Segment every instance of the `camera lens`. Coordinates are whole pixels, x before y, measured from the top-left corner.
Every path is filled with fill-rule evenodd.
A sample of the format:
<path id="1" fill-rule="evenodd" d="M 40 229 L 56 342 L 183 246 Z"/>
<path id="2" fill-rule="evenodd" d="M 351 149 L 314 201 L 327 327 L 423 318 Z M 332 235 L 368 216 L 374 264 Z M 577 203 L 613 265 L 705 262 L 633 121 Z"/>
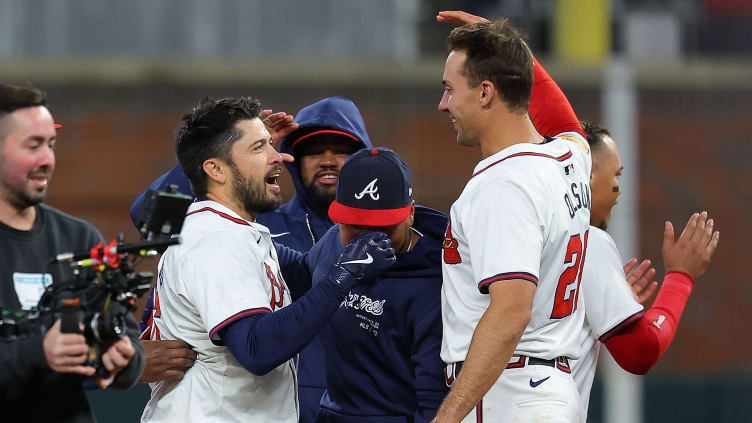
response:
<path id="1" fill-rule="evenodd" d="M 86 325 L 87 329 L 87 335 L 91 334 L 91 337 L 99 343 L 106 344 L 114 342 L 120 339 L 124 335 L 125 321 L 124 316 L 118 315 L 114 315 L 104 312 L 106 313 L 96 313 L 92 315 L 90 322 Z"/>

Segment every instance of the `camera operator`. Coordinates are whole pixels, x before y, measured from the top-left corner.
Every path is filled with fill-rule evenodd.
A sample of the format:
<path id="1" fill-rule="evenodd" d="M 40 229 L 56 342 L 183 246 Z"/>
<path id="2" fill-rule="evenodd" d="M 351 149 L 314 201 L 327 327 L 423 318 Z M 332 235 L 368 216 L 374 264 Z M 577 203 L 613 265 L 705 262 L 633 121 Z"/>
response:
<path id="1" fill-rule="evenodd" d="M 0 305 L 4 317 L 17 316 L 17 312 L 30 309 L 37 304 L 46 286 L 71 281 L 74 276 L 69 264 L 47 265 L 59 253 L 85 251 L 102 241 L 102 236 L 91 224 L 68 215 L 43 203 L 55 164 L 56 125 L 47 109 L 45 95 L 36 89 L 0 84 L 0 240 Z M 84 334 L 61 333 L 61 322 L 59 318 L 45 333 L 40 329 L 33 335 L 5 338 L 0 343 L 0 408 L 3 421 L 94 422 L 82 385 L 88 376 L 93 378 L 96 368 L 85 365 L 88 348 Z M 143 350 L 138 340 L 138 326 L 130 317 L 128 335 L 112 344 L 102 355 L 102 362 L 110 377 L 95 379 L 99 386 L 126 389 L 135 383 L 143 368 Z"/>

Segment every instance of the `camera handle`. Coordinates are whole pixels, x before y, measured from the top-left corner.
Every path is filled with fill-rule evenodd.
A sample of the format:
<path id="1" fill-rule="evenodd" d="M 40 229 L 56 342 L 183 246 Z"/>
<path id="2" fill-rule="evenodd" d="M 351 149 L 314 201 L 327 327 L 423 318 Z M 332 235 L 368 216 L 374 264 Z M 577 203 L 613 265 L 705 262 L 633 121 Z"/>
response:
<path id="1" fill-rule="evenodd" d="M 60 308 L 62 312 L 61 319 L 61 332 L 64 333 L 81 334 L 82 332 L 80 325 L 82 320 L 81 301 L 79 297 L 74 297 L 72 293 L 64 291 L 60 293 Z"/>

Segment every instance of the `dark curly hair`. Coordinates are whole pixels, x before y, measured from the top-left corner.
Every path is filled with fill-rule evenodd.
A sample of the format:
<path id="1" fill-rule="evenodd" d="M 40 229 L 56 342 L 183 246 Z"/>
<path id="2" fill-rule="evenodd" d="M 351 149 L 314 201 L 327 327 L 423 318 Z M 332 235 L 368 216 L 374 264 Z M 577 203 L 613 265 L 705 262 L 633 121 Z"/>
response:
<path id="1" fill-rule="evenodd" d="M 611 135 L 608 130 L 592 122 L 584 121 L 580 121 L 582 128 L 585 133 L 592 152 L 596 152 L 602 148 L 604 144 L 602 137 L 605 135 L 611 137 Z"/>
<path id="2" fill-rule="evenodd" d="M 176 155 L 183 170 L 190 181 L 193 193 L 198 196 L 205 195 L 208 187 L 208 178 L 203 169 L 203 163 L 210 158 L 219 158 L 228 163 L 232 163 L 231 150 L 233 144 L 243 136 L 243 131 L 236 126 L 237 121 L 257 118 L 262 109 L 260 101 L 247 97 L 215 99 L 204 98 L 190 113 L 184 115 L 176 137 Z"/>

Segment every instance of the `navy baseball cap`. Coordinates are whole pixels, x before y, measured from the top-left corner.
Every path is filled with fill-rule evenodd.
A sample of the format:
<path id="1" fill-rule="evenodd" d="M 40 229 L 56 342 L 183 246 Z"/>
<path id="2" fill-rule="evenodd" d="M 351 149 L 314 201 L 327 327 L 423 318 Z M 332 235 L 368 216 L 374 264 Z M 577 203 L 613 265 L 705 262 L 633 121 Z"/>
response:
<path id="1" fill-rule="evenodd" d="M 335 201 L 331 204 L 328 213 L 333 222 L 344 224 L 368 226 L 390 226 L 400 223 L 406 219 L 410 213 L 412 201 L 412 180 L 410 171 L 405 161 L 391 149 L 380 147 L 371 149 L 361 149 L 348 158 L 340 171 Z"/>

